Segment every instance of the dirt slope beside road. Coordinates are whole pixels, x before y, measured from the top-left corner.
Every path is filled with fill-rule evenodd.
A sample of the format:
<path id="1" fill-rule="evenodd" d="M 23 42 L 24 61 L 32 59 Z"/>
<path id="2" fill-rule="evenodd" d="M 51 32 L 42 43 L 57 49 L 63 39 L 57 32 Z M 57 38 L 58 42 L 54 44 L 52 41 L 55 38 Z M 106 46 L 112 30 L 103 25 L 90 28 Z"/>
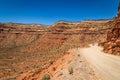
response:
<path id="1" fill-rule="evenodd" d="M 99 79 L 104 80 L 120 80 L 120 57 L 118 56 L 117 56 L 106 54 L 102 52 L 102 48 L 97 46 L 97 45 L 92 46 L 92 44 L 90 48 L 79 49 L 80 53 L 83 53 L 81 55 L 86 58 L 87 62 L 91 64 L 95 72 L 98 76 Z"/>
<path id="2" fill-rule="evenodd" d="M 95 74 L 94 73 L 93 69 L 90 67 L 83 56 L 81 56 L 81 53 L 80 53 L 78 48 L 74 49 L 72 49 L 72 51 L 75 55 L 75 57 L 73 57 L 73 59 L 69 61 L 68 62 L 68 63 L 64 65 L 63 69 L 61 69 L 55 74 L 54 75 L 52 78 L 52 80 L 98 80 Z M 69 68 L 72 68 L 73 69 L 73 73 L 71 75 L 69 72 Z"/>
<path id="3" fill-rule="evenodd" d="M 97 80 L 96 75 L 94 73 L 93 69 L 91 69 L 91 68 L 86 61 L 84 57 L 81 56 L 81 53 L 79 53 L 79 49 L 78 48 L 74 48 L 76 49 L 69 50 L 69 54 L 67 54 L 61 58 L 59 59 L 50 66 L 44 70 L 40 72 L 39 71 L 33 72 L 31 72 L 27 74 L 21 76 L 16 79 L 17 80 L 39 80 L 45 75 L 43 74 L 49 73 L 51 78 L 51 80 Z M 70 74 L 69 68 L 72 68 L 73 70 L 74 71 Z"/>
<path id="4" fill-rule="evenodd" d="M 120 80 L 120 57 L 118 56 L 117 56 L 106 54 L 102 52 L 102 48 L 96 45 L 90 45 L 90 47 L 88 48 L 77 48 L 70 50 L 70 53 L 73 53 L 71 54 L 69 54 L 64 57 L 60 58 L 59 60 L 54 63 L 49 67 L 41 72 L 34 72 L 27 75 L 29 76 L 23 76 L 26 77 L 21 79 L 32 80 L 34 80 L 32 79 L 38 80 L 42 78 L 44 74 L 48 72 L 50 74 L 51 78 L 51 80 Z M 70 71 L 69 68 L 71 69 L 72 67 L 72 72 L 70 75 Z M 16 80 L 21 80 L 20 78 Z M 33 77 L 30 77 L 31 76 Z"/>
<path id="5" fill-rule="evenodd" d="M 75 55 L 75 57 L 65 65 L 64 65 L 63 69 L 59 70 L 52 78 L 54 80 L 82 80 L 120 80 L 120 58 L 119 56 L 109 55 L 111 54 L 106 54 L 103 52 L 102 51 L 103 49 L 96 44 L 92 45 L 91 44 L 89 48 L 80 48 L 74 49 L 72 50 Z M 69 71 L 68 69 L 70 65 L 73 69 L 73 74 L 71 75 L 70 76 Z"/>

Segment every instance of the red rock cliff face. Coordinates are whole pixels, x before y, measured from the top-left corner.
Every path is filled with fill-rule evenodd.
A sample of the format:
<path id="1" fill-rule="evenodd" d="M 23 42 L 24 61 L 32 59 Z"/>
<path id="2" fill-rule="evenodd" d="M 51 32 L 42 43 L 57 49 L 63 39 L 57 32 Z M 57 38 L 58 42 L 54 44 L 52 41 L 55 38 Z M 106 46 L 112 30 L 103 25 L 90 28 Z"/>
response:
<path id="1" fill-rule="evenodd" d="M 120 55 L 120 22 L 117 22 L 112 30 L 109 31 L 107 35 L 107 39 L 104 46 L 104 51 L 110 53 L 111 54 Z"/>
<path id="2" fill-rule="evenodd" d="M 107 36 L 106 43 L 105 41 L 104 47 L 104 51 L 108 53 L 116 55 L 120 55 L 120 3 L 119 5 L 117 17 L 116 16 L 113 20 L 113 25 L 114 25 L 112 29 L 109 31 L 108 30 Z"/>

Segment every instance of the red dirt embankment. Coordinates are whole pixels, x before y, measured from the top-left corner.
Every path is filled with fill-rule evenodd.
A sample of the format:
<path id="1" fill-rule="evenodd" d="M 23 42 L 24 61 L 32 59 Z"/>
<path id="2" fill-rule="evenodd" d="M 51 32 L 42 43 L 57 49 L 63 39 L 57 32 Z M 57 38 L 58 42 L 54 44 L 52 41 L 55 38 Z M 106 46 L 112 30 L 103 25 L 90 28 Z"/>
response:
<path id="1" fill-rule="evenodd" d="M 51 79 L 52 80 L 55 80 L 53 79 L 52 78 L 53 75 L 54 77 L 54 74 L 60 70 L 60 68 L 61 70 L 66 63 L 67 65 L 67 62 L 71 60 L 71 58 L 72 60 L 74 56 L 75 56 L 71 50 L 67 51 L 69 52 L 65 52 L 67 53 L 64 55 L 56 61 L 52 63 L 47 67 L 42 69 L 42 70 L 33 71 L 32 73 L 32 71 L 24 74 L 16 78 L 16 80 L 31 80 L 36 79 L 34 80 L 39 80 L 45 75 L 43 74 L 49 73 L 51 77 Z"/>

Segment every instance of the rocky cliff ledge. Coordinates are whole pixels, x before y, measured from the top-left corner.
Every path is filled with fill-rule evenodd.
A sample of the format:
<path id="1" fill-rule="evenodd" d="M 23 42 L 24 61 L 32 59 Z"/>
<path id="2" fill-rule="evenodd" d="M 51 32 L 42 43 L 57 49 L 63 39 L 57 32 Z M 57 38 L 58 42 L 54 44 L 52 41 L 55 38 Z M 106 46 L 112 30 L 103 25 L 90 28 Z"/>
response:
<path id="1" fill-rule="evenodd" d="M 104 44 L 104 51 L 110 53 L 111 54 L 120 55 L 120 20 L 119 18 L 116 22 L 116 23 L 113 28 L 109 31 L 108 30 L 107 37 L 107 38 Z"/>
<path id="2" fill-rule="evenodd" d="M 120 4 L 119 2 L 118 12 L 117 16 L 113 19 L 112 24 L 113 26 L 111 30 L 109 32 L 108 30 L 107 37 L 107 38 L 105 42 L 103 43 L 104 49 L 105 52 L 116 55 L 120 55 Z"/>

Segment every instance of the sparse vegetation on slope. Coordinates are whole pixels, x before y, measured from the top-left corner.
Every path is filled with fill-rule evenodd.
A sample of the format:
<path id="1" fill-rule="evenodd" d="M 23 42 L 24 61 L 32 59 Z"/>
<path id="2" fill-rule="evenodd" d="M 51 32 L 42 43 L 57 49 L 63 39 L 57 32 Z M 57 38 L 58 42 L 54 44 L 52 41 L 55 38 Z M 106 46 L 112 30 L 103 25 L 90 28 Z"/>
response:
<path id="1" fill-rule="evenodd" d="M 41 80 L 50 80 L 50 75 L 49 74 L 45 74 L 42 78 Z"/>
<path id="2" fill-rule="evenodd" d="M 69 74 L 73 74 L 73 67 L 72 66 L 68 66 L 68 70 Z"/>

